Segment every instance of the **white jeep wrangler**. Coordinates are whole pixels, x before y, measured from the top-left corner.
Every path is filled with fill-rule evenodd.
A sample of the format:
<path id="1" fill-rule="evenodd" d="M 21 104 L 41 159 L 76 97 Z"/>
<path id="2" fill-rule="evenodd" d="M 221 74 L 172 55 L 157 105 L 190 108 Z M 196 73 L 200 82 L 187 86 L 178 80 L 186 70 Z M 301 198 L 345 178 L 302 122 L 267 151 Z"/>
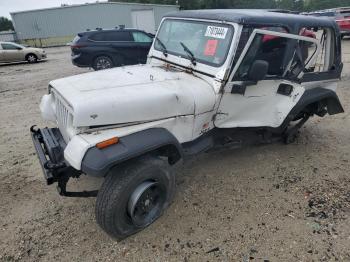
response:
<path id="1" fill-rule="evenodd" d="M 117 68 L 78 75 L 52 81 L 49 86 L 49 93 L 42 98 L 41 107 L 43 118 L 55 122 L 58 128 L 31 129 L 31 135 L 48 184 L 58 183 L 59 193 L 64 196 L 97 196 L 96 217 L 98 224 L 111 236 L 121 239 L 141 230 L 156 220 L 171 203 L 175 189 L 174 165 L 187 156 L 209 151 L 219 147 L 238 147 L 249 144 L 266 143 L 280 140 L 289 143 L 293 141 L 300 127 L 313 115 L 323 116 L 341 113 L 343 109 L 335 92 L 342 71 L 340 34 L 336 23 L 327 19 L 252 10 L 203 10 L 174 12 L 164 17 L 160 26 L 149 54 L 147 64 Z M 66 184 L 71 177 L 78 177 L 82 174 L 104 177 L 104 183 L 98 191 L 66 192 Z"/>

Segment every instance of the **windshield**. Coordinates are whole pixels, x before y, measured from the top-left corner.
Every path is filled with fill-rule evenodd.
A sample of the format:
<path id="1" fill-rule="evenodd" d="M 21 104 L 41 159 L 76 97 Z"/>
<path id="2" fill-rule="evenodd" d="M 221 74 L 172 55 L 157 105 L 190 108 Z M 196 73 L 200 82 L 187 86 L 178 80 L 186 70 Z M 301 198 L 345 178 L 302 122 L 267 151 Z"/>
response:
<path id="1" fill-rule="evenodd" d="M 207 22 L 167 19 L 162 24 L 159 30 L 157 37 L 160 40 L 155 42 L 154 46 L 156 50 L 186 58 L 193 62 L 197 62 L 219 67 L 225 62 L 229 49 L 234 31 L 232 26 L 224 24 Z"/>

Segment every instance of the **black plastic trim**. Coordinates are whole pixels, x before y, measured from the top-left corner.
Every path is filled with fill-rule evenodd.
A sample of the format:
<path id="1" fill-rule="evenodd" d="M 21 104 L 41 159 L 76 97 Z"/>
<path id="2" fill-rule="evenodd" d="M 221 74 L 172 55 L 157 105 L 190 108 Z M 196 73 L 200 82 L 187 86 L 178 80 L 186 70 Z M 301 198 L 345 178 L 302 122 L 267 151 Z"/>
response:
<path id="1" fill-rule="evenodd" d="M 294 114 L 298 113 L 307 106 L 313 103 L 321 101 L 325 101 L 327 106 L 327 110 L 329 115 L 332 115 L 345 112 L 337 95 L 333 90 L 322 88 L 314 88 L 312 89 L 306 90 L 301 98 L 292 111 L 291 114 L 296 115 Z"/>
<path id="2" fill-rule="evenodd" d="M 64 160 L 63 152 L 66 145 L 64 141 L 62 136 L 57 128 L 50 129 L 48 128 L 39 129 L 35 130 L 33 125 L 30 130 L 33 143 L 41 166 L 43 171 L 44 177 L 48 185 L 49 185 L 57 181 L 57 175 L 60 170 L 64 170 L 67 166 L 66 162 Z"/>
<path id="3" fill-rule="evenodd" d="M 92 176 L 105 176 L 112 167 L 117 164 L 144 154 L 168 145 L 175 146 L 181 156 L 184 154 L 181 146 L 177 139 L 167 130 L 163 128 L 152 128 L 125 136 L 119 139 L 119 143 L 103 149 L 98 149 L 97 147 L 93 147 L 88 150 L 83 159 L 81 167 L 83 172 Z"/>
<path id="4" fill-rule="evenodd" d="M 67 184 L 70 178 L 74 177 L 75 179 L 81 175 L 81 171 L 75 169 L 66 162 L 64 158 L 64 151 L 66 144 L 58 128 L 50 128 L 36 129 L 34 125 L 30 129 L 31 135 L 36 152 L 46 181 L 49 186 L 57 181 L 57 190 L 61 196 L 72 197 L 96 197 L 98 192 L 97 190 L 91 191 L 74 192 L 68 191 L 66 189 Z"/>
<path id="5" fill-rule="evenodd" d="M 246 25 L 259 25 L 263 24 L 267 26 L 269 25 L 276 26 L 283 26 L 291 28 L 294 28 L 302 26 L 317 27 L 329 27 L 338 29 L 336 22 L 332 19 L 310 16 L 272 12 L 268 10 L 248 9 L 208 9 L 204 10 L 185 10 L 171 12 L 166 14 L 165 18 L 194 19 L 201 19 L 206 20 L 231 22 Z"/>
<path id="6" fill-rule="evenodd" d="M 341 78 L 341 75 L 343 67 L 343 63 L 339 63 L 341 64 L 336 69 L 324 72 L 319 72 L 305 73 L 302 78 L 301 81 L 301 83 L 310 82 L 320 81 L 329 80 L 333 80 L 331 79 L 337 80 Z"/>
<path id="7" fill-rule="evenodd" d="M 288 127 L 289 123 L 295 119 L 306 107 L 314 103 L 321 102 L 321 101 L 326 103 L 328 115 L 332 115 L 345 112 L 336 93 L 332 90 L 319 87 L 320 88 L 314 88 L 306 90 L 298 102 L 293 108 L 284 121 L 280 127 L 274 128 L 268 127 L 266 128 L 274 133 L 280 133 L 284 131 Z"/>
<path id="8" fill-rule="evenodd" d="M 286 96 L 290 96 L 293 91 L 293 85 L 285 83 L 281 83 L 278 88 L 277 93 L 278 94 Z"/>

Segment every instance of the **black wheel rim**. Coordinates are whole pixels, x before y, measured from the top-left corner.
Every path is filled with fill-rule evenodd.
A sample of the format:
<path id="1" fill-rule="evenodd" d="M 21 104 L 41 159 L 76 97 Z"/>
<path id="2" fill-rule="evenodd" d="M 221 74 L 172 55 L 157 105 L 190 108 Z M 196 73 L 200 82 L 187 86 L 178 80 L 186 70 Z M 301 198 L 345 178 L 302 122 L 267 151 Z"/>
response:
<path id="1" fill-rule="evenodd" d="M 165 192 L 165 188 L 160 185 L 160 183 L 152 181 L 145 181 L 138 186 L 131 195 L 128 204 L 127 210 L 133 224 L 139 227 L 144 227 L 152 223 L 160 214 L 164 205 L 166 196 Z"/>
<path id="2" fill-rule="evenodd" d="M 99 58 L 96 62 L 96 66 L 97 70 L 101 70 L 111 68 L 112 66 L 112 65 L 109 59 L 105 58 Z"/>

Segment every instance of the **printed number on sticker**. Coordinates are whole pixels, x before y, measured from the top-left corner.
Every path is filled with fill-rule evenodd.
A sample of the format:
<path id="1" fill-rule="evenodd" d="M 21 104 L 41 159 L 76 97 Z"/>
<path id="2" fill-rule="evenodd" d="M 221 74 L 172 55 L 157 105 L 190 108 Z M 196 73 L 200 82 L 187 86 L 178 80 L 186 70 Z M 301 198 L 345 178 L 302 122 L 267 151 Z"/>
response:
<path id="1" fill-rule="evenodd" d="M 210 37 L 222 39 L 225 39 L 228 29 L 228 28 L 223 27 L 209 26 L 208 26 L 205 35 L 206 37 Z"/>

